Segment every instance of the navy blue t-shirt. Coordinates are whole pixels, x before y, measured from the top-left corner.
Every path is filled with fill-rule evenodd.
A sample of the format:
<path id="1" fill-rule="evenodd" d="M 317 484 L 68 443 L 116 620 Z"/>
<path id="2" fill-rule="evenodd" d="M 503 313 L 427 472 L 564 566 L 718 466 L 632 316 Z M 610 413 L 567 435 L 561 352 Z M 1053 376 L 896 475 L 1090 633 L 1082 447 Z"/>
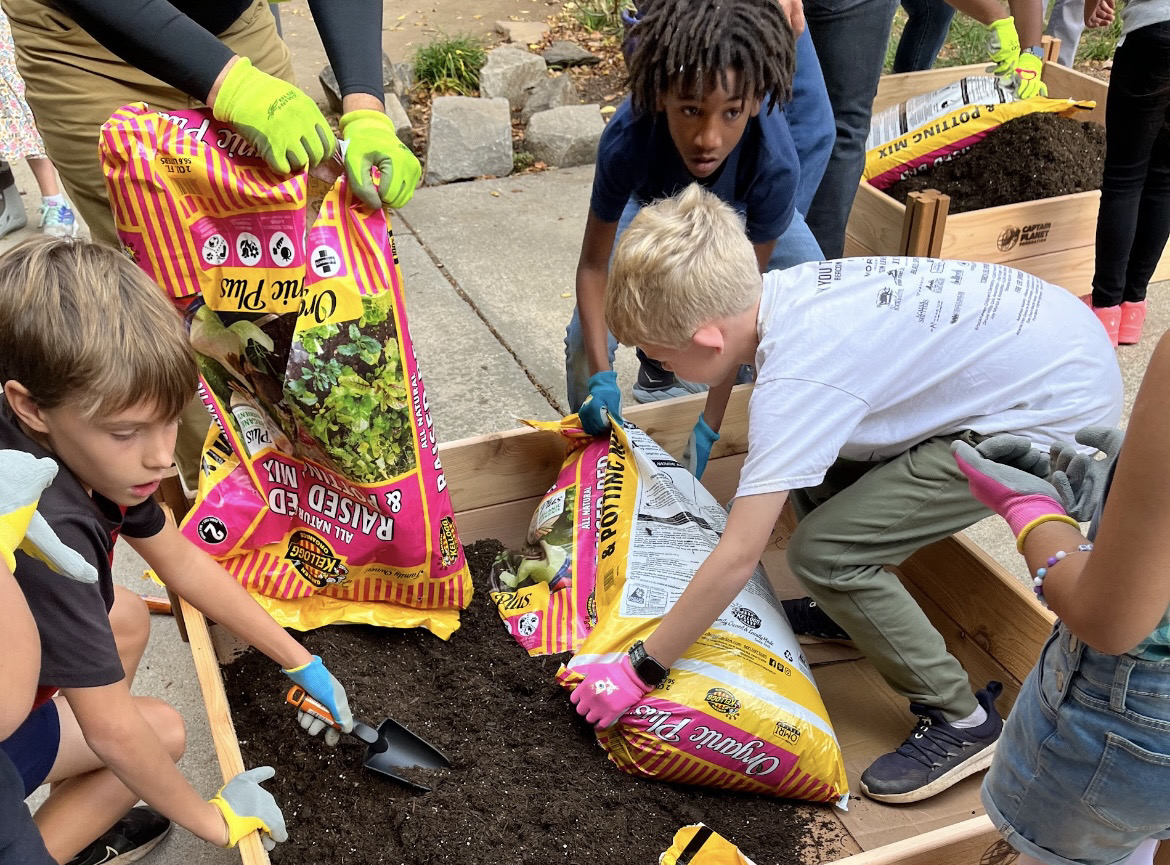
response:
<path id="1" fill-rule="evenodd" d="M 628 97 L 619 107 L 601 135 L 590 206 L 596 217 L 607 222 L 617 222 L 630 196 L 643 205 L 674 195 L 696 181 L 733 207 L 746 219 L 746 234 L 753 244 L 774 241 L 786 230 L 792 218 L 799 173 L 798 157 L 785 117 L 779 107 L 749 119 L 743 135 L 724 163 L 708 178 L 698 179 L 689 173 L 670 136 L 664 112 L 634 115 Z"/>

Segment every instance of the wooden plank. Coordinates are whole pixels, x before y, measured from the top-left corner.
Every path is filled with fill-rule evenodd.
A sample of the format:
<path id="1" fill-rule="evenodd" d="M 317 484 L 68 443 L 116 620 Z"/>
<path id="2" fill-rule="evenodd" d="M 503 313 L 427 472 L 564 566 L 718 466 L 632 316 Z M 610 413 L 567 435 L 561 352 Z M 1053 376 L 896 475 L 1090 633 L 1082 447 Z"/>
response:
<path id="1" fill-rule="evenodd" d="M 992 848 L 1005 844 L 988 818 L 984 815 L 858 854 L 835 860 L 838 865 L 979 865 L 991 862 L 1009 862 L 1015 860 L 1014 851 L 1006 849 L 1007 856 L 992 856 Z"/>
<path id="2" fill-rule="evenodd" d="M 937 215 L 939 193 L 935 190 L 927 190 L 919 192 L 911 192 L 907 195 L 905 216 L 902 225 L 898 249 L 900 254 L 918 257 L 929 256 L 931 247 L 931 240 L 935 232 L 935 220 Z"/>
<path id="3" fill-rule="evenodd" d="M 219 662 L 213 649 L 207 622 L 202 613 L 184 600 L 180 600 L 190 639 L 191 650 L 207 713 L 213 742 L 224 781 L 228 781 L 245 769 L 230 712 Z M 238 845 L 243 865 L 270 865 L 258 832 L 252 832 L 242 838 Z"/>
<path id="4" fill-rule="evenodd" d="M 1038 255 L 1093 246 L 1100 193 L 1096 190 L 1074 194 L 971 211 L 949 215 L 945 221 L 942 249 L 945 257 L 952 259 L 1013 263 L 1018 260 Z"/>
<path id="5" fill-rule="evenodd" d="M 972 641 L 1012 675 L 1017 682 L 1022 682 L 1036 662 L 1055 621 L 1053 614 L 1039 605 L 1026 587 L 966 537 L 959 535 L 925 547 L 905 562 L 898 571 L 957 625 L 963 639 Z"/>
<path id="6" fill-rule="evenodd" d="M 906 216 L 906 206 L 864 182 L 860 182 L 846 226 L 846 245 L 854 244 L 861 249 L 850 254 L 893 254 L 901 248 L 901 237 Z"/>
<path id="7" fill-rule="evenodd" d="M 1105 106 L 1108 83 L 1094 77 L 1060 65 L 1054 62 L 1045 62 L 1042 74 L 1042 79 L 1048 88 L 1049 96 L 1055 98 L 1070 98 L 1078 100 L 1092 100 L 1097 103 L 1094 110 L 1077 114 L 1077 119 L 1091 121 L 1105 126 Z"/>

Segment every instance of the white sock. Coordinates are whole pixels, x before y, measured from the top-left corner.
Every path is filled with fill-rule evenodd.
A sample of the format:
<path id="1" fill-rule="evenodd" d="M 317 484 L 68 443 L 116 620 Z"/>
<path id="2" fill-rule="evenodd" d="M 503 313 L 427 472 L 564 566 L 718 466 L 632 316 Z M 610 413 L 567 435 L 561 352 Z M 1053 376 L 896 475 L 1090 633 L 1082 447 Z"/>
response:
<path id="1" fill-rule="evenodd" d="M 953 722 L 949 722 L 951 726 L 963 729 L 977 727 L 986 721 L 988 716 L 986 709 L 982 705 L 978 705 L 976 711 L 964 718 Z"/>
<path id="2" fill-rule="evenodd" d="M 57 207 L 67 204 L 62 193 L 59 193 L 54 195 L 42 197 L 42 203 L 52 207 Z"/>

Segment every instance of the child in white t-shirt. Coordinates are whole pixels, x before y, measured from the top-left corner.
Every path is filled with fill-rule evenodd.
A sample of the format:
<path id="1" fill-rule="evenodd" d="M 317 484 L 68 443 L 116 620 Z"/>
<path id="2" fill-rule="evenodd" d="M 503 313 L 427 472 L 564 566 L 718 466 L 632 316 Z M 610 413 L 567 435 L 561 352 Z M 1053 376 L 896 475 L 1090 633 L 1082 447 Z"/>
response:
<path id="1" fill-rule="evenodd" d="M 719 382 L 739 364 L 754 364 L 758 374 L 749 409 L 748 451 L 725 534 L 656 631 L 628 657 L 595 667 L 573 694 L 579 712 L 606 727 L 636 702 L 707 628 L 742 588 L 758 562 L 785 501 L 791 496 L 800 522 L 788 546 L 789 566 L 815 601 L 848 632 L 893 689 L 907 698 L 921 720 L 901 747 L 877 760 L 862 776 L 862 792 L 885 802 L 912 802 L 934 795 L 989 764 L 1003 722 L 994 705 L 999 682 L 973 695 L 966 674 L 941 637 L 887 565 L 898 565 L 921 547 L 957 532 L 992 513 L 974 497 L 950 454 L 954 440 L 976 443 L 1001 432 L 1018 432 L 1045 447 L 1087 425 L 1115 425 L 1121 412 L 1122 380 L 1109 339 L 1090 311 L 1075 296 L 1024 273 L 999 265 L 914 258 L 871 258 L 821 262 L 759 275 L 752 249 L 733 210 L 694 185 L 679 195 L 644 209 L 624 235 L 613 260 L 606 302 L 607 324 L 619 342 L 637 346 L 687 381 Z M 1038 449 L 1020 457 L 1023 465 L 1043 457 Z"/>

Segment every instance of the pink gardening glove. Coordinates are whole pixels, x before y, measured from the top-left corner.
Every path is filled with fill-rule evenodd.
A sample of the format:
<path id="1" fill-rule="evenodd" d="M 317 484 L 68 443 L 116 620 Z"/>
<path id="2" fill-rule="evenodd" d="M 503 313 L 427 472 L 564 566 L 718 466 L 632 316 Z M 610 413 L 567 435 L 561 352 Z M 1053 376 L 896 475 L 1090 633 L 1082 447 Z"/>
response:
<path id="1" fill-rule="evenodd" d="M 972 493 L 981 502 L 1003 517 L 1017 538 L 1025 526 L 1042 516 L 1066 514 L 1055 488 L 1042 477 L 1048 474 L 1048 460 L 1032 449 L 1028 440 L 1019 436 L 999 435 L 984 441 L 976 448 L 962 441 L 953 442 L 951 449 L 959 468 L 968 479 Z M 1027 469 L 1016 467 L 1025 464 Z"/>
<path id="2" fill-rule="evenodd" d="M 585 666 L 585 679 L 577 685 L 570 697 L 578 712 L 589 722 L 601 728 L 611 726 L 653 688 L 642 681 L 633 668 L 628 654 L 624 654 L 619 661 L 602 662 Z"/>

